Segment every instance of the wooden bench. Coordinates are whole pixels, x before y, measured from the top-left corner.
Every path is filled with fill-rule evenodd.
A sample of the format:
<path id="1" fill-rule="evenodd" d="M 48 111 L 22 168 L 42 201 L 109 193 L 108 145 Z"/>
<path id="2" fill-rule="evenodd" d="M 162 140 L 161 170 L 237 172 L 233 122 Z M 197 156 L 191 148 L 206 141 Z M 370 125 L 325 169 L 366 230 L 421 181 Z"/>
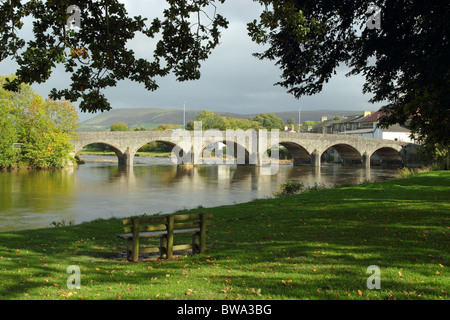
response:
<path id="1" fill-rule="evenodd" d="M 160 252 L 160 258 L 165 259 L 172 259 L 174 251 L 192 249 L 193 253 L 204 253 L 206 246 L 206 238 L 207 226 L 213 223 L 207 219 L 213 217 L 213 214 L 202 213 L 200 214 L 174 215 L 147 217 L 135 217 L 122 220 L 124 227 L 124 234 L 118 234 L 117 236 L 127 240 L 127 257 L 128 261 L 138 262 L 139 253 L 149 253 Z M 160 238 L 160 247 L 140 247 L 140 239 L 147 239 L 150 238 Z M 188 235 L 192 233 L 192 243 L 178 245 L 174 245 L 174 236 L 179 235 Z"/>

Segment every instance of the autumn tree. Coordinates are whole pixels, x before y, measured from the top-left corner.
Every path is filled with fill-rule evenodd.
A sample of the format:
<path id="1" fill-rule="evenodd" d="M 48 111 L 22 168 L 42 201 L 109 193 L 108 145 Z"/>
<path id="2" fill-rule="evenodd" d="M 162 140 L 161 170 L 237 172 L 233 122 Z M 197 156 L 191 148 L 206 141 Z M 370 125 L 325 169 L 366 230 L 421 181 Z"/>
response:
<path id="1" fill-rule="evenodd" d="M 122 121 L 121 121 L 114 123 L 110 125 L 110 131 L 129 131 L 129 129 L 128 124 Z"/>
<path id="2" fill-rule="evenodd" d="M 0 138 L 1 158 L 0 168 L 10 168 L 18 165 L 41 168 L 54 167 L 61 167 L 67 165 L 72 158 L 70 155 L 73 150 L 72 140 L 76 138 L 76 129 L 79 123 L 78 116 L 74 105 L 67 101 L 44 100 L 41 96 L 34 93 L 29 85 L 21 84 L 18 92 L 12 92 L 0 88 L 0 110 L 1 116 L 0 125 L 2 134 Z M 0 83 L 5 83 L 10 77 L 0 77 Z M 21 148 L 16 150 L 15 145 Z"/>
<path id="3" fill-rule="evenodd" d="M 18 142 L 17 131 L 15 125 L 15 118 L 11 111 L 12 111 L 12 107 L 11 103 L 8 99 L 4 97 L 4 92 L 1 92 L 0 101 L 0 164 L 0 168 L 8 168 L 14 165 L 16 161 L 16 150 L 14 144 Z"/>

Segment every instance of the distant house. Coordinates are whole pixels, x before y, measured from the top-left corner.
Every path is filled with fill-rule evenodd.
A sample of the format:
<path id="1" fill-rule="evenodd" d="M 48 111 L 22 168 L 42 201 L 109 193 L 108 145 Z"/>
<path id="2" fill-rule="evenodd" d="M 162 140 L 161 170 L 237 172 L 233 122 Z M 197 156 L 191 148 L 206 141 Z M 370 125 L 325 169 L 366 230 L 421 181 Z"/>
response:
<path id="1" fill-rule="evenodd" d="M 416 139 L 411 139 L 411 131 L 405 126 L 398 124 L 392 125 L 387 128 L 378 128 L 377 125 L 380 119 L 385 113 L 378 111 L 361 121 L 363 122 L 362 129 L 344 132 L 342 133 L 344 134 L 381 139 L 400 141 L 401 142 L 416 143 Z"/>
<path id="2" fill-rule="evenodd" d="M 314 128 L 315 132 L 326 134 L 341 134 L 373 138 L 399 141 L 404 142 L 416 143 L 416 140 L 410 137 L 411 133 L 409 129 L 404 126 L 398 125 L 400 124 L 393 125 L 386 129 L 377 128 L 378 120 L 385 114 L 379 111 L 378 111 L 373 113 L 365 111 L 363 115 L 348 116 L 333 120 L 322 119 L 322 122 Z"/>
<path id="3" fill-rule="evenodd" d="M 369 124 L 364 123 L 364 120 L 371 116 L 373 114 L 369 111 L 365 111 L 362 115 L 345 116 L 341 118 L 328 120 L 327 117 L 322 117 L 320 123 L 314 127 L 314 132 L 318 133 L 327 134 L 337 134 L 352 130 L 365 129 L 369 129 L 373 127 Z"/>
<path id="4" fill-rule="evenodd" d="M 296 132 L 294 128 L 295 128 L 295 125 L 292 125 L 292 127 L 290 130 L 288 125 L 285 125 L 284 132 Z"/>

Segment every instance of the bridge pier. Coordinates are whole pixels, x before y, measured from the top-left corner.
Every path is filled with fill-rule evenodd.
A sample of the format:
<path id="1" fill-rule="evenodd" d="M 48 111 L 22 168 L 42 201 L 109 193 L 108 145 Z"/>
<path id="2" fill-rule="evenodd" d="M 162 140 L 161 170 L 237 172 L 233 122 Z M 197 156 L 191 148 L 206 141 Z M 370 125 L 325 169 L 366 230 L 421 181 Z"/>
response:
<path id="1" fill-rule="evenodd" d="M 311 154 L 311 165 L 315 167 L 320 167 L 321 165 L 321 154 L 317 150 L 313 150 L 315 151 Z"/>
<path id="2" fill-rule="evenodd" d="M 134 159 L 135 153 L 131 153 L 128 148 L 127 151 L 121 156 L 117 155 L 118 157 L 118 164 L 119 166 L 123 166 L 132 167 L 134 163 Z"/>
<path id="3" fill-rule="evenodd" d="M 370 169 L 370 159 L 371 157 L 366 153 L 368 152 L 365 152 L 362 157 L 362 161 L 363 167 L 367 168 L 365 169 Z"/>

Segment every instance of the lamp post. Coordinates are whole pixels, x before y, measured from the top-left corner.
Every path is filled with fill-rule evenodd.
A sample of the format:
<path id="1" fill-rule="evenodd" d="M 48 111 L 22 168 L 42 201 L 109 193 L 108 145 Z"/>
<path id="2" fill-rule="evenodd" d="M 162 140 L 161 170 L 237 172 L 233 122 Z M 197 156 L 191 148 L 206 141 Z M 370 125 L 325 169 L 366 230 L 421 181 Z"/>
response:
<path id="1" fill-rule="evenodd" d="M 186 102 L 184 102 L 184 106 L 183 121 L 183 129 L 185 130 L 186 115 Z"/>
<path id="2" fill-rule="evenodd" d="M 301 127 L 300 129 L 301 123 L 301 106 L 299 106 L 299 118 L 298 123 L 299 127 L 298 128 L 298 133 L 302 132 L 301 131 Z"/>

